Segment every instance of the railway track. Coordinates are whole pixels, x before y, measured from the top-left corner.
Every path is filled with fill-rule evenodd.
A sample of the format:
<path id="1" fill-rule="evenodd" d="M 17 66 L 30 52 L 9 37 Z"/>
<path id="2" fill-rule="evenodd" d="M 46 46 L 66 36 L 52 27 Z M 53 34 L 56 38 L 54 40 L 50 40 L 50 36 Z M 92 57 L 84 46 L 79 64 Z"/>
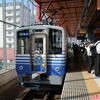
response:
<path id="1" fill-rule="evenodd" d="M 26 89 L 14 100 L 59 100 L 60 98 L 61 92 L 60 91 L 56 92 L 44 92 L 40 91 L 42 92 L 38 91 L 35 91 L 27 89 Z"/>

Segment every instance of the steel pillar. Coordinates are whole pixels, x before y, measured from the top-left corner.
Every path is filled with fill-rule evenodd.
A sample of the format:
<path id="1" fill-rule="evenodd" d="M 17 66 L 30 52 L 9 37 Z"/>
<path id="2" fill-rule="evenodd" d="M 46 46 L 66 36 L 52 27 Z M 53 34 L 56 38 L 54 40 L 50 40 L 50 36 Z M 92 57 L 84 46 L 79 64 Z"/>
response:
<path id="1" fill-rule="evenodd" d="M 21 26 L 25 25 L 24 24 L 24 0 L 21 0 L 21 15 L 20 13 L 21 17 Z"/>
<path id="2" fill-rule="evenodd" d="M 16 25 L 16 0 L 13 0 L 13 24 Z M 16 26 L 14 26 L 14 56 L 15 58 L 16 48 Z M 15 61 L 15 60 L 14 59 L 14 61 Z"/>
<path id="3" fill-rule="evenodd" d="M 35 21 L 34 9 L 34 5 L 32 5 L 32 23 L 36 22 Z"/>
<path id="4" fill-rule="evenodd" d="M 7 69 L 7 54 L 6 41 L 6 23 L 3 23 L 3 56 L 4 60 L 3 58 L 4 63 L 3 61 L 4 64 L 4 68 Z M 6 0 L 2 0 L 2 5 L 3 17 L 3 21 L 7 22 L 6 21 Z"/>
<path id="5" fill-rule="evenodd" d="M 30 13 L 29 4 L 29 0 L 27 0 L 27 13 L 28 23 L 26 24 L 30 25 Z"/>

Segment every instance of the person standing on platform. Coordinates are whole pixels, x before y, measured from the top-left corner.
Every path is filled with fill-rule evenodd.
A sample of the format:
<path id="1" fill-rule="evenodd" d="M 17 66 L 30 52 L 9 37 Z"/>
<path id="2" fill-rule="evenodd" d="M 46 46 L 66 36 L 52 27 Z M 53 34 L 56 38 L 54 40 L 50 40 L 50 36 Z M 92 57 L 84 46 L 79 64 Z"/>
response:
<path id="1" fill-rule="evenodd" d="M 77 56 L 78 54 L 78 45 L 77 44 L 73 44 L 73 48 L 74 56 Z"/>
<path id="2" fill-rule="evenodd" d="M 88 73 L 91 73 L 91 71 L 94 65 L 94 56 L 92 54 L 91 47 L 95 45 L 93 44 L 88 44 L 87 46 L 86 44 L 85 50 L 86 48 L 88 59 Z"/>
<path id="3" fill-rule="evenodd" d="M 97 52 L 96 59 L 95 70 L 95 74 L 96 76 L 100 76 L 100 40 L 95 43 L 96 49 L 96 54 Z"/>

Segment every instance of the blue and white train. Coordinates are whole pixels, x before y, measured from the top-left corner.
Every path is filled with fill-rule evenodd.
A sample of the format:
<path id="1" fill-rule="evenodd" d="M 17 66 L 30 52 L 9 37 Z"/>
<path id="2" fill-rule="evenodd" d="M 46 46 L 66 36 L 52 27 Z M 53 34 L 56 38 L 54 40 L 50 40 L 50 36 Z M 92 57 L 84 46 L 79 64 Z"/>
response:
<path id="1" fill-rule="evenodd" d="M 17 30 L 17 35 L 16 58 L 16 70 L 18 77 L 18 79 L 22 86 L 27 87 L 33 89 L 40 89 L 40 87 L 45 86 L 45 87 L 49 85 L 50 86 L 62 86 L 63 84 L 64 78 L 66 71 L 66 51 L 67 53 L 66 46 L 67 48 L 65 38 L 66 40 L 66 38 L 64 29 L 61 27 L 49 25 L 34 25 L 32 26 L 22 27 Z"/>

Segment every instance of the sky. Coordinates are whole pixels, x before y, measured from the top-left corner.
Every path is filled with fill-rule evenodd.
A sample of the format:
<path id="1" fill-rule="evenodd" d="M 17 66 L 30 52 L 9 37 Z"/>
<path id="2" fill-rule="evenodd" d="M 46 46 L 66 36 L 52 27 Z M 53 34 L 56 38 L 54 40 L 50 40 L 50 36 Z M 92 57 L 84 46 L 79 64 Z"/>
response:
<path id="1" fill-rule="evenodd" d="M 12 3 L 14 1 L 12 0 L 6 0 L 7 3 Z M 32 8 L 32 3 L 30 1 L 29 4 L 30 8 Z M 27 0 L 24 0 L 24 3 L 27 7 Z M 23 0 L 21 0 L 16 0 L 16 2 L 19 2 Z M 1 4 L 3 0 L 0 0 L 0 2 Z"/>
<path id="2" fill-rule="evenodd" d="M 6 2 L 10 2 L 9 3 L 13 2 L 13 0 L 6 0 Z M 3 0 L 0 0 L 0 2 L 1 4 Z M 18 1 L 22 1 L 20 0 L 15 0 Z M 25 1 L 26 1 L 27 0 L 25 0 Z"/>
<path id="3" fill-rule="evenodd" d="M 14 1 L 12 0 L 6 0 L 6 2 L 11 3 Z M 27 0 L 24 0 L 24 4 L 27 4 Z M 15 0 L 18 2 L 23 1 L 21 0 Z M 0 0 L 0 2 L 1 4 L 3 0 Z"/>

